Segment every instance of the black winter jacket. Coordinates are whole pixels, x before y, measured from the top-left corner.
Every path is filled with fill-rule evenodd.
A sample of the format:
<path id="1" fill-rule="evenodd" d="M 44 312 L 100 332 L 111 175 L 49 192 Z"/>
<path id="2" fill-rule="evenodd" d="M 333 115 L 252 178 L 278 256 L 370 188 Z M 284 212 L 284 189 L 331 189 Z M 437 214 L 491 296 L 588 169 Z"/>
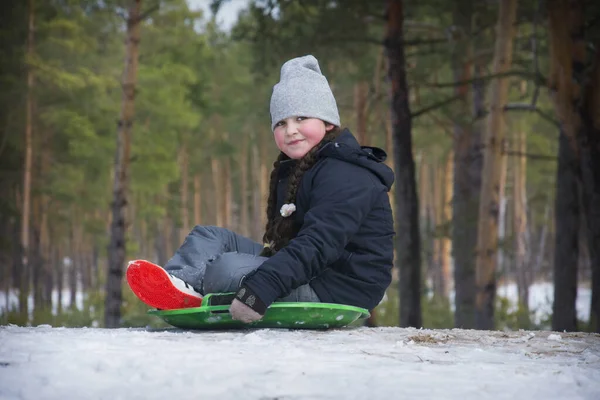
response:
<path id="1" fill-rule="evenodd" d="M 277 298 L 288 295 L 291 290 L 309 282 L 322 302 L 345 304 L 371 309 L 379 303 L 391 281 L 391 271 L 393 263 L 393 219 L 388 194 L 394 180 L 393 171 L 383 163 L 387 154 L 380 148 L 361 147 L 349 130 L 344 129 L 336 140 L 323 146 L 318 153 L 319 161 L 303 175 L 297 194 L 295 213 L 291 216 L 301 227 L 296 237 L 246 278 L 243 285 L 268 307 Z M 287 176 L 293 168 L 295 160 L 289 160 L 281 164 L 277 195 L 277 211 L 281 208 L 287 188 Z"/>

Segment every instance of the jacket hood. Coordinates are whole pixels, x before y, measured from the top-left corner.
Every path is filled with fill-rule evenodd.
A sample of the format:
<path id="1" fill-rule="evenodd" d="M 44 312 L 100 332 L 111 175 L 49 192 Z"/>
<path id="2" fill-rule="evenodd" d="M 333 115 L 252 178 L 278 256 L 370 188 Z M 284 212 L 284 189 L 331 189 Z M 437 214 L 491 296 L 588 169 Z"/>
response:
<path id="1" fill-rule="evenodd" d="M 335 141 L 326 144 L 319 151 L 319 156 L 335 158 L 343 161 L 363 167 L 374 173 L 389 190 L 394 182 L 394 174 L 391 168 L 382 163 L 386 160 L 387 155 L 383 149 L 376 147 L 364 146 L 360 146 L 358 142 L 353 135 L 348 129 L 344 129 L 336 139 Z"/>

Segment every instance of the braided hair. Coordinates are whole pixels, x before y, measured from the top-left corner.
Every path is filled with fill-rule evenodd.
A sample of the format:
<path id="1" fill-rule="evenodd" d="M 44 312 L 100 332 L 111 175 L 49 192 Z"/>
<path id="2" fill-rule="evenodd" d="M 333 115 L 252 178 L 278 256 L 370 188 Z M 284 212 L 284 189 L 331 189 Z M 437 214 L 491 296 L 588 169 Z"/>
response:
<path id="1" fill-rule="evenodd" d="M 267 214 L 267 222 L 263 239 L 265 246 L 260 255 L 269 257 L 288 244 L 290 240 L 296 236 L 300 227 L 291 217 L 283 218 L 276 209 L 277 203 L 277 187 L 280 163 L 284 160 L 288 158 L 284 153 L 280 153 L 273 165 L 273 169 L 270 175 L 269 193 L 266 212 Z M 305 155 L 300 159 L 293 170 L 290 174 L 284 203 L 288 204 L 296 202 L 296 197 L 299 186 L 304 173 L 312 167 L 318 161 L 317 152 L 325 143 L 332 141 L 339 136 L 340 128 L 336 127 L 326 133 L 321 142 L 315 146 Z"/>

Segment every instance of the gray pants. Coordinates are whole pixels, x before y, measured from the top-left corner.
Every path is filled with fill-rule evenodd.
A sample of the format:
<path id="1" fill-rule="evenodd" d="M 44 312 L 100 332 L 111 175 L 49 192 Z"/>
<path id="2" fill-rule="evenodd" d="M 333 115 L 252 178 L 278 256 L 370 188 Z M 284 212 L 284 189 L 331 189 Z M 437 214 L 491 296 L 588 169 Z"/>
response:
<path id="1" fill-rule="evenodd" d="M 259 256 L 263 246 L 258 243 L 227 229 L 213 226 L 205 226 L 197 225 L 188 235 L 181 246 L 164 267 L 167 272 L 181 279 L 190 285 L 198 292 L 203 294 L 233 292 L 237 291 L 246 275 L 260 266 L 268 258 Z M 276 301 L 297 302 L 320 302 L 319 298 L 308 283 L 295 289 Z"/>

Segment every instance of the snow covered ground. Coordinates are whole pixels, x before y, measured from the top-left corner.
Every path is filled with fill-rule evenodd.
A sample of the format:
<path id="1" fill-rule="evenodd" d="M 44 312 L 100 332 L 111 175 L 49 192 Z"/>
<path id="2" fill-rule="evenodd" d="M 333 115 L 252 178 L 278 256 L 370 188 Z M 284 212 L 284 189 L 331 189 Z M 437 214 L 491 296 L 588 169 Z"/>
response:
<path id="1" fill-rule="evenodd" d="M 279 400 L 324 399 L 545 399 L 600 399 L 600 335 L 579 333 L 525 332 L 489 332 L 465 330 L 424 330 L 393 328 L 353 328 L 329 331 L 256 330 L 216 332 L 194 332 L 175 330 L 118 329 L 114 330 L 3 326 L 0 330 L 0 399 L 112 399 L 234 400 L 245 399 Z"/>

